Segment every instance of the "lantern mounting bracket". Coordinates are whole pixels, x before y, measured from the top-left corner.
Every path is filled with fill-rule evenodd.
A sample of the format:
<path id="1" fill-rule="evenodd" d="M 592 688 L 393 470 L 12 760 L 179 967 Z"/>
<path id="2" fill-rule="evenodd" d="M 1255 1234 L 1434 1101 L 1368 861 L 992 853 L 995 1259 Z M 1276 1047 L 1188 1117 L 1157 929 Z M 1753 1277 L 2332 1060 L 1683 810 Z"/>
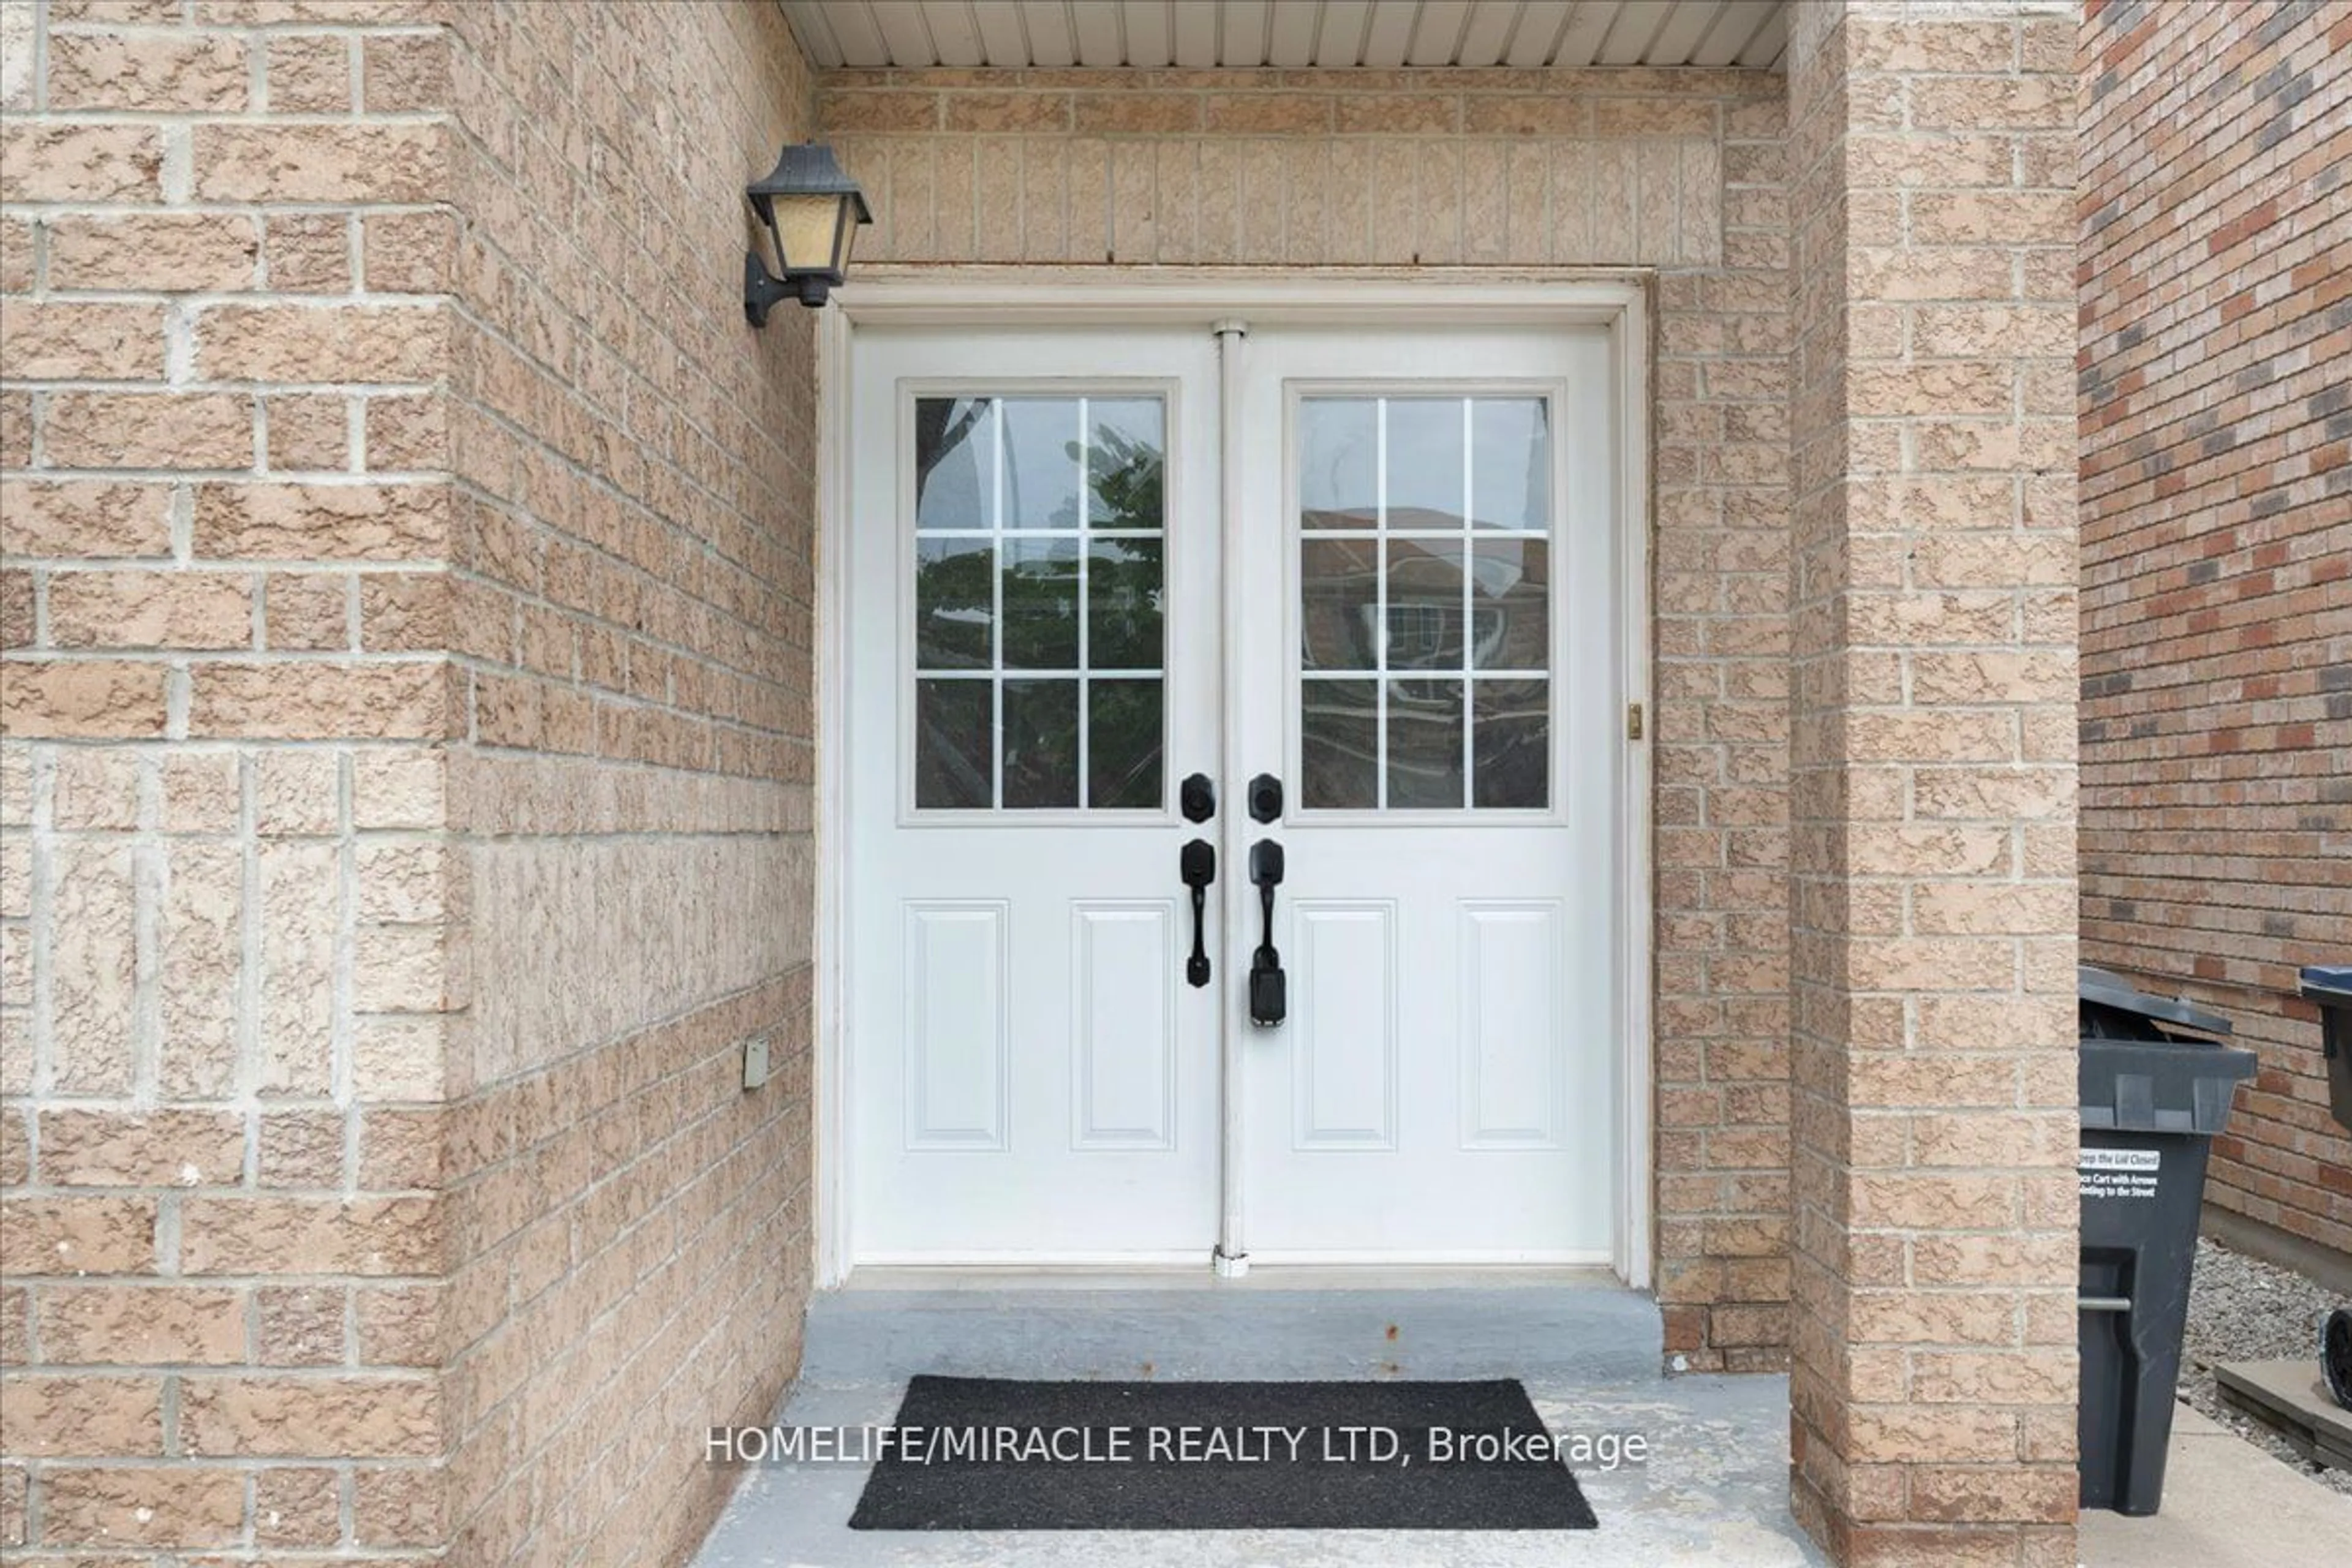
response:
<path id="1" fill-rule="evenodd" d="M 814 272 L 781 279 L 772 276 L 756 251 L 746 252 L 744 308 L 747 320 L 753 328 L 764 328 L 773 306 L 793 299 L 809 307 L 822 307 L 827 300 L 833 279 Z"/>

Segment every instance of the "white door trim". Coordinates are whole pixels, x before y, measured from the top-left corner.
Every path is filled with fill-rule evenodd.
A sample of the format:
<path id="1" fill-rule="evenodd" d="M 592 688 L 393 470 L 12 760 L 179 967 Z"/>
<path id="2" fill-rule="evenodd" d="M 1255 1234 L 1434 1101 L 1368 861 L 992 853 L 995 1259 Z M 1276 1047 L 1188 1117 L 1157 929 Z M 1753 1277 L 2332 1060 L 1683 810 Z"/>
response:
<path id="1" fill-rule="evenodd" d="M 844 651 L 850 585 L 843 557 L 851 443 L 847 440 L 851 337 L 857 325 L 1108 324 L 1197 321 L 1204 333 L 1222 319 L 1265 324 L 1601 324 L 1610 329 L 1614 387 L 1622 412 L 1615 537 L 1621 637 L 1616 684 L 1621 709 L 1638 702 L 1651 713 L 1649 289 L 1640 275 L 1539 269 L 1423 270 L 1401 279 L 1394 269 L 1153 269 L 1117 268 L 874 267 L 836 290 L 815 324 L 817 418 L 815 925 L 814 973 L 813 1175 L 816 1285 L 837 1286 L 847 1275 L 854 1210 L 847 1179 L 849 942 L 845 921 L 851 794 L 844 735 L 854 691 Z M 1648 1288 L 1653 1257 L 1653 837 L 1649 742 L 1621 747 L 1622 812 L 1613 871 L 1616 961 L 1617 1184 L 1612 1267 L 1629 1287 Z"/>

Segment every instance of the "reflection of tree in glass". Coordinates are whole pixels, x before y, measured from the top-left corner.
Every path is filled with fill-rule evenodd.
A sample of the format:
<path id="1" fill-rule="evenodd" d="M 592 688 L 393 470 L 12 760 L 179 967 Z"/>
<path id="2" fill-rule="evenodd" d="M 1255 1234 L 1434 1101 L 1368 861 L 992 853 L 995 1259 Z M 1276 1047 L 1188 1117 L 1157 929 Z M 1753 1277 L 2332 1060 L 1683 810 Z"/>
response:
<path id="1" fill-rule="evenodd" d="M 1093 669 L 1158 669 L 1162 664 L 1163 576 L 1161 542 L 1157 539 L 1097 539 L 1090 542 L 1088 572 L 1089 663 Z"/>
<path id="2" fill-rule="evenodd" d="M 1159 680 L 1112 680 L 1093 681 L 1088 804 L 1098 808 L 1157 809 L 1163 802 L 1163 751 L 1161 738 L 1162 686 Z"/>
<path id="3" fill-rule="evenodd" d="M 929 476 L 940 462 L 961 450 L 975 425 L 985 416 L 991 403 L 986 399 L 919 398 L 916 402 L 917 494 L 920 495 Z"/>
<path id="4" fill-rule="evenodd" d="M 928 668 L 989 668 L 992 665 L 991 631 L 992 614 L 991 582 L 994 552 L 984 547 L 925 550 L 917 565 L 918 645 L 919 665 Z"/>
<path id="5" fill-rule="evenodd" d="M 1067 542 L 1024 542 L 1008 547 L 1002 576 L 1002 600 L 1004 617 L 1003 665 L 1007 668 L 1074 669 L 1078 662 L 1079 641 L 1077 629 L 1079 563 L 1075 546 Z"/>
<path id="6" fill-rule="evenodd" d="M 1161 540 L 1096 540 L 1089 543 L 1088 584 L 1089 662 L 1093 668 L 1160 668 L 1163 658 L 1164 582 Z M 1163 689 L 1159 682 L 1115 682 L 1097 687 L 1091 717 L 1089 800 L 1097 806 L 1153 808 L 1162 804 Z M 1097 529 L 1160 529 L 1163 523 L 1164 461 L 1158 447 L 1097 423 L 1089 453 L 1090 522 Z"/>
<path id="7" fill-rule="evenodd" d="M 918 681 L 917 805 L 938 808 L 987 808 L 992 794 L 992 684 L 985 679 L 929 679 Z"/>
<path id="8" fill-rule="evenodd" d="M 1110 426 L 1098 425 L 1094 430 L 1089 475 L 1093 495 L 1091 523 L 1097 529 L 1159 529 L 1162 522 L 1164 465 L 1161 453 L 1149 443 L 1126 436 Z M 1070 455 L 1077 456 L 1075 443 Z"/>
<path id="9" fill-rule="evenodd" d="M 1077 682 L 1074 680 L 1007 680 L 1003 685 L 1002 804 L 1008 807 L 1066 807 L 1079 805 L 1076 759 Z"/>
<path id="10" fill-rule="evenodd" d="M 1064 670 L 1077 666 L 1080 562 L 1076 541 L 1050 543 L 1033 542 L 998 552 L 982 547 L 927 555 L 918 561 L 919 640 L 925 667 Z M 1163 658 L 1164 580 L 1161 539 L 1096 539 L 1085 543 L 1089 668 L 1158 671 Z M 1162 685 L 1155 679 L 1100 683 L 1096 689 L 1090 739 L 1089 799 L 1097 806 L 1155 807 L 1161 804 Z M 1026 683 L 1020 721 L 997 740 L 1006 777 L 1005 804 L 1066 804 L 1076 797 L 1080 715 L 1076 702 L 1047 699 L 1045 687 Z M 1097 529 L 1160 529 L 1165 467 L 1160 451 L 1107 427 L 1097 426 L 1091 456 L 1092 523 Z M 922 449 L 939 450 L 961 440 L 979 416 L 979 405 L 925 402 Z M 1002 647 L 992 654 L 990 633 L 1001 595 Z M 927 726 L 918 738 L 924 752 L 947 739 Z M 1083 455 L 1074 441 L 1066 449 L 1075 464 Z"/>

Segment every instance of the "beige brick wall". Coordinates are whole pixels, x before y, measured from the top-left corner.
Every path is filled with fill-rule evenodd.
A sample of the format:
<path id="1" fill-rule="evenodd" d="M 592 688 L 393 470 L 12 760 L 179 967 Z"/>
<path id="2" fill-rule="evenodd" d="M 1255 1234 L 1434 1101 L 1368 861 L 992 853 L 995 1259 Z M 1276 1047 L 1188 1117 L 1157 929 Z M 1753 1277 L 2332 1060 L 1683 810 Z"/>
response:
<path id="1" fill-rule="evenodd" d="M 1770 1368 L 1785 1361 L 1788 1278 L 1786 910 L 1787 254 L 1781 79 L 1763 71 L 832 71 L 821 77 L 820 124 L 872 197 L 877 222 L 859 252 L 869 261 L 1479 266 L 1637 265 L 1656 268 L 1655 526 L 1658 1020 L 1658 1283 L 1672 1351 L 1697 1367 Z"/>
<path id="2" fill-rule="evenodd" d="M 5 1374 L 0 1374 L 0 1535 L 39 1562 L 126 1547 L 289 1549 L 385 1540 L 385 1509 L 432 1492 L 445 1443 L 437 1328 L 447 1219 L 436 1173 L 447 956 L 432 907 L 446 868 L 439 750 L 455 715 L 448 662 L 432 629 L 452 510 L 447 466 L 435 444 L 452 308 L 403 270 L 408 237 L 436 221 L 446 143 L 430 74 L 446 46 L 419 6 L 377 5 L 281 26 L 289 7 L 233 4 L 110 5 L 57 0 L 0 13 L 0 548 L 6 552 L 0 1095 Z"/>
<path id="3" fill-rule="evenodd" d="M 2072 1565 L 2075 1506 L 2074 555 L 2072 387 L 2074 15 L 2042 0 L 1931 10 L 1879 0 L 1820 0 L 1795 12 L 1790 61 L 1796 267 L 1792 942 L 1796 1332 L 1792 1343 L 1792 1501 L 1801 1521 L 1842 1563 Z"/>
<path id="4" fill-rule="evenodd" d="M 2214 1150 L 2208 1200 L 2309 1241 L 2352 1254 L 2352 1143 L 2329 1113 L 2316 1011 L 2294 995 L 2299 966 L 2352 958 L 2352 224 L 2342 199 L 2343 102 L 2352 89 L 2352 9 L 2339 5 L 2251 8 L 2097 5 L 2086 7 L 2080 293 L 2084 521 L 2083 927 L 2085 956 L 2223 1012 L 2262 1064 Z"/>
<path id="5" fill-rule="evenodd" d="M 713 1515 L 726 1478 L 703 1467 L 699 1432 L 710 1421 L 765 1419 L 795 1366 L 811 1267 L 808 1080 L 810 1037 L 814 355 L 809 313 L 789 307 L 756 335 L 742 320 L 743 187 L 808 121 L 810 81 L 777 6 L 575 4 L 456 10 L 454 199 L 468 220 L 457 246 L 450 439 L 457 481 L 453 652 L 464 721 L 451 772 L 453 832 L 462 835 L 469 1005 L 451 1048 L 450 1523 L 462 1561 L 567 1560 L 583 1552 L 655 1563 L 682 1562 Z M 755 1094 L 740 1088 L 743 1047 L 767 1038 L 781 1076 Z"/>
<path id="6" fill-rule="evenodd" d="M 797 312 L 754 338 L 739 315 L 743 184 L 807 118 L 806 73 L 770 5 L 444 5 L 436 0 L 11 0 L 0 8 L 0 1541 L 36 1563 L 140 1550 L 402 1555 L 676 1558 L 719 1500 L 694 1437 L 709 1418 L 761 1414 L 793 1368 L 805 1278 L 811 357 Z M 782 1079 L 757 1095 L 736 1088 L 742 1040 L 774 1040 Z"/>

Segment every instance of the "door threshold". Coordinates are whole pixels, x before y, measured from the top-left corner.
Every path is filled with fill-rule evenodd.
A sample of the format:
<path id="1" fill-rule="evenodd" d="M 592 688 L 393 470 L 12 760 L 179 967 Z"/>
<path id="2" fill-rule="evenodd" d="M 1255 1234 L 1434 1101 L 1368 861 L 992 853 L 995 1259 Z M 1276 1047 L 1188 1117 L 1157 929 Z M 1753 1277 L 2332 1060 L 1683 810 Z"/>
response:
<path id="1" fill-rule="evenodd" d="M 1255 1263 L 1240 1278 L 1222 1277 L 1205 1264 L 1098 1265 L 890 1264 L 856 1267 L 835 1289 L 847 1293 L 925 1291 L 1165 1291 L 1402 1290 L 1483 1289 L 1527 1288 L 1622 1290 L 1628 1289 L 1608 1267 L 1590 1264 Z"/>

